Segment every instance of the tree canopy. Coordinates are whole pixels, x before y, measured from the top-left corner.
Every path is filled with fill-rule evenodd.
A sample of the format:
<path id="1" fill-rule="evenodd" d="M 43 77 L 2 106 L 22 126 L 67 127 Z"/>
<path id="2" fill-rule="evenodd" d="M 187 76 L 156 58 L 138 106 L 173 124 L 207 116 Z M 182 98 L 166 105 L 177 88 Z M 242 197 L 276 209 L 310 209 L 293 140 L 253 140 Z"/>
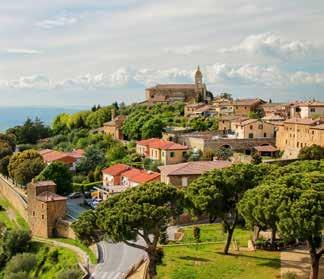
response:
<path id="1" fill-rule="evenodd" d="M 40 181 L 51 180 L 55 182 L 57 186 L 57 193 L 63 195 L 61 194 L 66 194 L 72 192 L 72 174 L 68 166 L 63 163 L 59 162 L 53 162 L 44 169 L 36 178 L 37 181 Z"/>
<path id="2" fill-rule="evenodd" d="M 319 160 L 324 159 L 324 147 L 318 146 L 320 145 L 314 145 L 306 147 L 303 147 L 300 151 L 298 155 L 298 158 L 302 160 Z"/>
<path id="3" fill-rule="evenodd" d="M 35 177 L 45 168 L 45 164 L 41 156 L 37 151 L 33 150 L 27 150 L 25 151 L 16 153 L 11 157 L 8 168 L 9 174 L 13 180 L 22 185 L 25 185 L 31 181 Z"/>
<path id="4" fill-rule="evenodd" d="M 28 118 L 27 119 L 23 125 L 8 129 L 6 133 L 9 135 L 14 135 L 17 144 L 34 144 L 40 139 L 46 138 L 50 136 L 50 128 L 43 123 L 39 118 L 35 118 L 34 122 L 32 119 Z"/>
<path id="5" fill-rule="evenodd" d="M 266 173 L 270 170 L 270 166 L 260 165 L 256 165 L 236 164 L 228 168 L 213 170 L 202 175 L 191 183 L 188 188 L 187 195 L 192 207 L 197 214 L 208 214 L 210 222 L 214 222 L 217 217 L 221 219 L 227 232 L 227 240 L 224 249 L 224 253 L 227 254 L 233 233 L 238 220 L 238 204 L 245 192 L 245 191 L 258 185 Z"/>
<path id="6" fill-rule="evenodd" d="M 83 213 L 78 220 L 72 224 L 78 238 L 88 244 L 103 238 L 108 238 L 115 242 L 123 242 L 130 246 L 138 248 L 146 251 L 150 259 L 149 271 L 151 276 L 156 275 L 156 266 L 158 259 L 158 250 L 157 246 L 160 236 L 161 228 L 166 227 L 171 217 L 175 217 L 177 213 L 181 212 L 182 194 L 175 187 L 156 182 L 142 185 L 128 190 L 118 195 L 111 197 L 99 206 L 96 210 Z M 136 241 L 139 236 L 145 244 L 131 241 Z"/>

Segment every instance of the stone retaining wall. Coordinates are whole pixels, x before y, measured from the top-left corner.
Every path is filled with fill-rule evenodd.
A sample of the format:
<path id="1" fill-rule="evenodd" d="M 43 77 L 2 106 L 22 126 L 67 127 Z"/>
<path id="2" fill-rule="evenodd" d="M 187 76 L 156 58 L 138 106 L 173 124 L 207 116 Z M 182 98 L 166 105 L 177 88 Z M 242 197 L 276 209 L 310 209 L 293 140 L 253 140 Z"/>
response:
<path id="1" fill-rule="evenodd" d="M 28 222 L 27 211 L 27 202 L 21 194 L 5 179 L 1 176 L 0 177 L 0 194 L 6 199 L 10 202 L 10 203 L 27 222 Z"/>

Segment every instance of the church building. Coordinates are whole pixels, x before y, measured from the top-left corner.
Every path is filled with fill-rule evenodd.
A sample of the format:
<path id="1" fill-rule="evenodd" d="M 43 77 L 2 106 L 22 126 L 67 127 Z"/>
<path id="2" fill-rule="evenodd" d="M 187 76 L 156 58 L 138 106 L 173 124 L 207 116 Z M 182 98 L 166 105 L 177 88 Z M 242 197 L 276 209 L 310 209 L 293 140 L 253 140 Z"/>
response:
<path id="1" fill-rule="evenodd" d="M 158 103 L 170 103 L 178 101 L 185 102 L 198 102 L 206 99 L 206 86 L 203 82 L 203 77 L 199 65 L 195 74 L 195 84 L 159 84 L 155 86 L 146 89 L 146 99 L 147 103 L 151 104 Z"/>

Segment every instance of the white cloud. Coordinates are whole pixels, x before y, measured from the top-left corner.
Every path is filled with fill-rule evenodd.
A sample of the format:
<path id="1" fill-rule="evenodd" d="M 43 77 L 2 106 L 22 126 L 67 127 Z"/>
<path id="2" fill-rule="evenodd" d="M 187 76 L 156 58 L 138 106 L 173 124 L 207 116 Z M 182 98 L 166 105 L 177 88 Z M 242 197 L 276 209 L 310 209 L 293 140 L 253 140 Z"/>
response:
<path id="1" fill-rule="evenodd" d="M 204 49 L 204 47 L 196 45 L 186 45 L 188 46 L 183 46 L 175 47 L 165 48 L 163 51 L 168 54 L 183 55 L 190 55 L 194 53 L 203 51 Z"/>
<path id="2" fill-rule="evenodd" d="M 76 16 L 68 15 L 60 15 L 50 19 L 46 19 L 41 21 L 36 22 L 35 25 L 36 26 L 40 28 L 47 29 L 52 29 L 56 28 L 63 27 L 76 24 L 79 21 L 80 17 Z"/>
<path id="3" fill-rule="evenodd" d="M 47 76 L 41 75 L 34 75 L 30 76 L 20 77 L 19 79 L 6 81 L 0 81 L 0 85 L 1 87 L 21 89 L 46 89 L 50 87 L 50 81 Z"/>
<path id="4" fill-rule="evenodd" d="M 274 34 L 270 33 L 262 33 L 264 34 L 251 35 L 247 37 L 237 45 L 229 48 L 224 48 L 220 49 L 220 53 L 226 53 L 245 52 L 253 54 L 261 54 L 267 56 L 283 59 L 290 58 L 301 58 L 313 54 L 318 50 L 318 47 L 312 43 L 307 41 L 295 40 L 286 40 Z"/>
<path id="5" fill-rule="evenodd" d="M 24 77 L 14 80 L 4 81 L 0 81 L 0 87 L 25 89 L 23 88 L 36 89 L 53 89 L 57 90 L 64 89 L 70 90 L 79 89 L 115 89 L 122 88 L 126 89 L 141 88 L 158 84 L 169 83 L 193 83 L 195 70 L 190 70 L 175 68 L 162 69 L 132 68 L 120 68 L 109 74 L 104 73 L 92 74 L 87 74 L 74 78 L 70 78 L 59 81 L 54 81 L 44 75 L 37 75 Z M 280 88 L 289 88 L 294 86 L 307 85 L 324 86 L 324 72 L 315 73 L 311 73 L 299 71 L 295 72 L 287 72 L 282 70 L 276 66 L 268 66 L 247 64 L 241 65 L 231 65 L 219 63 L 213 64 L 202 67 L 205 82 L 209 86 L 217 85 L 221 84 L 230 89 L 233 86 L 247 85 L 258 86 L 261 88 L 273 87 Z"/>
<path id="6" fill-rule="evenodd" d="M 32 49 L 27 49 L 13 48 L 9 48 L 11 49 L 7 49 L 6 52 L 10 54 L 15 54 L 28 55 L 41 54 L 42 52 L 38 50 Z"/>

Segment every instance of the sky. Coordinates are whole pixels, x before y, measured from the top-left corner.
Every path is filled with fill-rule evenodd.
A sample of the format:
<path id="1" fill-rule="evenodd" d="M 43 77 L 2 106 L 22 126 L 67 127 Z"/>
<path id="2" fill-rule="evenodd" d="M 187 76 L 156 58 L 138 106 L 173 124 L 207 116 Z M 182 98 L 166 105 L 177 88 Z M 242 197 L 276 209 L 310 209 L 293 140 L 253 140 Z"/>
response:
<path id="1" fill-rule="evenodd" d="M 145 100 L 144 88 L 160 83 L 192 83 L 195 69 L 200 65 L 207 88 L 215 94 L 227 92 L 236 97 L 257 97 L 279 101 L 315 98 L 324 101 L 324 0 L 296 0 L 292 1 L 272 0 L 201 0 L 197 1 L 179 0 L 27 0 L 0 0 L 0 106 L 41 106 L 80 107 L 99 103 L 105 105 L 115 101 L 129 103 Z"/>

